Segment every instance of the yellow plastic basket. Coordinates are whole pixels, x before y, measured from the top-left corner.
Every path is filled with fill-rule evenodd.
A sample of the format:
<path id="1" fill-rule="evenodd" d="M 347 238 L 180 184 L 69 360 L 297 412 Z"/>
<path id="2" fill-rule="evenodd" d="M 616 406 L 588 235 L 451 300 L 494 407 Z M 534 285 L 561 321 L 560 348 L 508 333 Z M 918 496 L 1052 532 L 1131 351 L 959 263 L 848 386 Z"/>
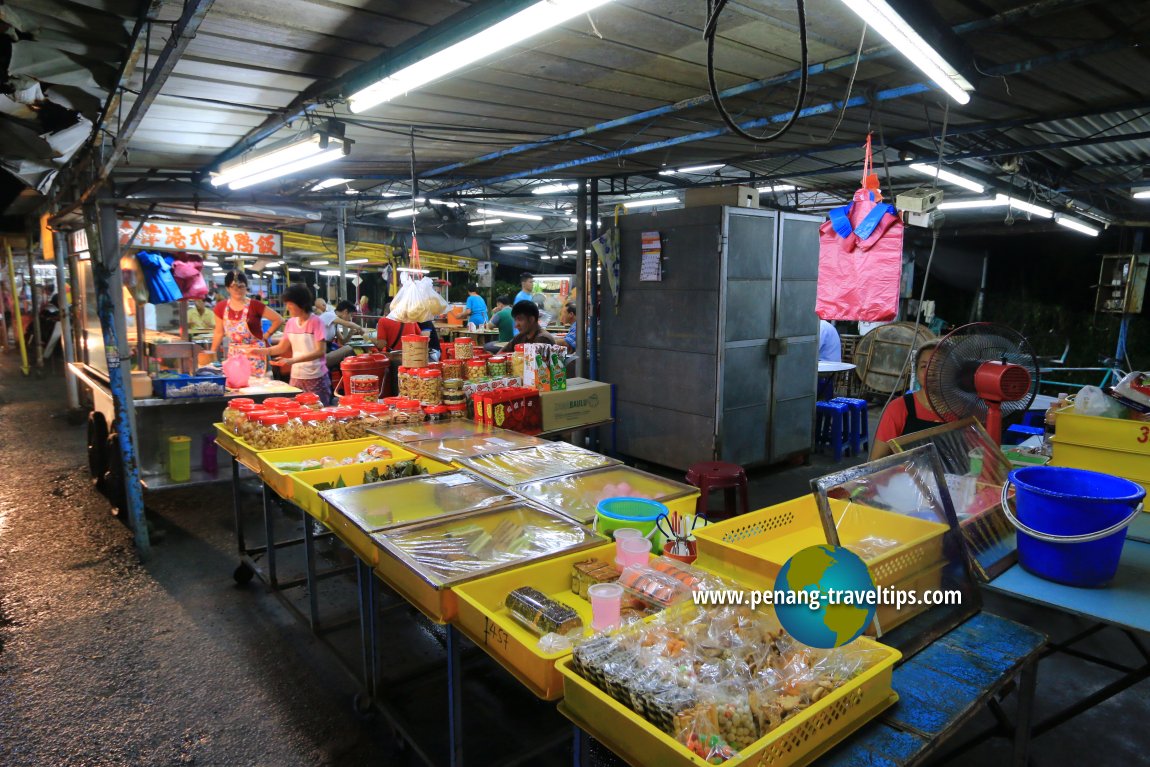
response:
<path id="1" fill-rule="evenodd" d="M 351 482 L 347 480 L 357 476 L 356 472 L 344 470 L 360 468 L 367 472 L 374 467 L 383 468 L 399 461 L 415 459 L 417 455 L 377 437 L 316 445 L 311 445 L 265 451 L 257 455 L 262 466 L 261 475 L 265 483 L 283 499 L 293 500 L 296 486 L 293 478 L 323 472 L 331 479 L 317 479 L 308 482 L 313 485 L 327 481 L 336 482 L 342 475 L 347 484 L 362 484 L 362 471 L 358 473 L 360 481 Z M 332 458 L 338 460 L 354 457 L 371 445 L 385 447 L 392 453 L 391 458 L 330 469 L 312 469 L 298 472 L 284 471 L 279 465 L 314 459 Z"/>
<path id="2" fill-rule="evenodd" d="M 453 621 L 463 633 L 495 659 L 538 697 L 545 700 L 555 700 L 563 696 L 563 678 L 555 668 L 556 662 L 570 655 L 570 649 L 549 653 L 542 652 L 538 647 L 538 637 L 514 619 L 503 604 L 507 594 L 516 588 L 529 586 L 574 609 L 582 620 L 585 627 L 591 627 L 591 603 L 571 592 L 571 572 L 574 564 L 591 558 L 610 561 L 614 558 L 615 544 L 607 544 L 600 547 L 543 561 L 459 585 L 453 589 L 457 598 L 457 612 Z"/>
<path id="3" fill-rule="evenodd" d="M 1053 456 L 1050 462 L 1050 466 L 1070 467 L 1100 472 L 1129 479 L 1142 486 L 1150 493 L 1150 453 L 1118 449 L 1108 449 L 1070 442 L 1061 431 L 1063 414 L 1060 412 L 1058 416 L 1059 433 L 1052 438 L 1053 448 Z M 1118 419 L 1094 418 L 1077 415 L 1079 419 L 1086 418 L 1090 420 L 1113 421 Z M 1150 422 L 1141 425 L 1150 432 Z"/>
<path id="4" fill-rule="evenodd" d="M 255 450 L 247 443 L 232 432 L 222 423 L 214 423 L 217 432 L 216 443 L 240 463 L 258 476 L 260 475 L 261 467 Z"/>
<path id="5" fill-rule="evenodd" d="M 809 764 L 898 700 L 892 688 L 892 671 L 901 654 L 896 650 L 862 637 L 857 640 L 886 653 L 881 661 L 741 751 L 738 757 L 723 763 L 729 767 L 792 767 Z M 559 709 L 569 719 L 635 767 L 686 765 L 705 767 L 708 763 L 639 715 L 614 699 L 571 669 L 572 660 L 569 656 L 558 663 L 557 668 L 564 681 L 564 699 Z"/>
<path id="6" fill-rule="evenodd" d="M 1057 411 L 1056 420 L 1056 443 L 1060 442 L 1085 447 L 1101 448 L 1106 451 L 1141 454 L 1150 457 L 1150 423 L 1141 421 L 1080 415 L 1072 405 Z M 1150 474 L 1142 474 L 1141 477 L 1150 477 Z"/>
<path id="7" fill-rule="evenodd" d="M 808 495 L 695 530 L 699 565 L 742 581 L 753 587 L 770 589 L 779 571 L 789 558 L 802 549 L 827 542 L 814 495 Z M 878 586 L 893 586 L 900 581 L 944 562 L 943 537 L 948 528 L 945 524 L 918 519 L 857 503 L 849 503 L 850 510 L 844 514 L 849 502 L 831 499 L 832 512 L 839 521 L 838 530 L 840 544 L 848 548 L 871 536 L 897 540 L 897 546 L 874 558 L 864 558 Z"/>

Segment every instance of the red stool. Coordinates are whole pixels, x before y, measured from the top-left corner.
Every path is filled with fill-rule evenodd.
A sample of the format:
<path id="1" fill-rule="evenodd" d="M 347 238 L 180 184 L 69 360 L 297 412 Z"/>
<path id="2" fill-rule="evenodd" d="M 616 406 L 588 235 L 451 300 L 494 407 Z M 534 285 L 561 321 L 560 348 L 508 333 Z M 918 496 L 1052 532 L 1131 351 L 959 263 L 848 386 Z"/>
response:
<path id="1" fill-rule="evenodd" d="M 708 499 L 711 491 L 721 489 L 725 490 L 723 512 L 724 518 L 737 514 L 744 514 L 749 511 L 747 475 L 741 466 L 731 463 L 718 461 L 697 463 L 691 466 L 686 475 L 686 482 L 700 489 L 700 496 L 697 502 L 696 514 L 709 518 Z M 735 491 L 737 487 L 741 509 L 735 508 Z"/>

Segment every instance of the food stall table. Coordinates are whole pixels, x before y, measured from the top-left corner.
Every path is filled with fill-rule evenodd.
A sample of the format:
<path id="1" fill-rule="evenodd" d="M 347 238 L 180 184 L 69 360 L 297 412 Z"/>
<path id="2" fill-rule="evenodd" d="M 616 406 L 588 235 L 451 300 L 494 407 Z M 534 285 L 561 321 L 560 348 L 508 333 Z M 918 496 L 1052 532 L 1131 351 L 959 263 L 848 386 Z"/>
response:
<path id="1" fill-rule="evenodd" d="M 893 687 L 900 701 L 824 755 L 816 762 L 821 767 L 856 767 L 860 765 L 882 765 L 890 767 L 913 767 L 937 756 L 944 741 L 959 731 L 985 705 L 995 706 L 994 697 L 1017 677 L 1021 677 L 1018 721 L 1011 727 L 1015 745 L 1013 765 L 1024 767 L 1029 745 L 1029 719 L 1033 704 L 1037 661 L 1045 644 L 1044 635 L 1007 619 L 981 612 L 933 643 L 894 670 Z M 589 728 L 588 723 L 579 721 L 562 702 L 558 709 L 575 724 L 574 765 L 586 766 L 590 736 L 610 748 L 612 733 Z"/>
<path id="2" fill-rule="evenodd" d="M 1150 631 L 1150 543 L 1146 542 L 1149 521 L 1140 517 L 1128 532 L 1117 574 L 1107 588 L 1078 588 L 1055 583 L 1030 574 L 1017 564 L 985 586 L 990 591 L 1092 621 L 1092 625 L 1075 635 L 1052 644 L 1043 657 L 1060 652 L 1121 672 L 1122 676 L 1075 703 L 1034 725 L 1034 735 L 1039 736 L 1150 677 L 1150 652 L 1140 636 Z M 1075 644 L 1107 628 L 1119 631 L 1126 635 L 1143 660 L 1140 666 L 1132 667 L 1076 649 Z"/>

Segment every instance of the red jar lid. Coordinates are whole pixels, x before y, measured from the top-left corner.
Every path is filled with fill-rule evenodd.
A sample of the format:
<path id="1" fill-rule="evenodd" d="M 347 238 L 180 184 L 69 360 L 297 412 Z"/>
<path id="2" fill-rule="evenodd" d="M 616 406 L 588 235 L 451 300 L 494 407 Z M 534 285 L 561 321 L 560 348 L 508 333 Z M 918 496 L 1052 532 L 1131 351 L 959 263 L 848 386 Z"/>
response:
<path id="1" fill-rule="evenodd" d="M 256 408 L 244 413 L 245 418 L 250 422 L 258 421 L 263 416 L 273 414 L 277 412 L 276 410 L 265 408 Z"/>
<path id="2" fill-rule="evenodd" d="M 395 407 L 398 403 L 405 400 L 406 398 L 398 396 L 393 396 L 382 399 L 382 403 L 391 407 Z"/>
<path id="3" fill-rule="evenodd" d="M 363 396 L 359 394 L 348 394 L 340 397 L 340 401 L 341 405 L 356 405 L 362 403 L 364 400 Z"/>
<path id="4" fill-rule="evenodd" d="M 259 422 L 263 425 L 283 425 L 288 423 L 289 417 L 286 413 L 266 413 L 259 418 Z"/>
<path id="5" fill-rule="evenodd" d="M 523 352 L 524 350 L 525 345 L 523 344 L 517 344 L 515 347 L 515 351 L 518 352 Z"/>
<path id="6" fill-rule="evenodd" d="M 359 406 L 361 413 L 378 413 L 387 411 L 389 409 L 386 404 L 378 402 L 367 402 Z"/>
<path id="7" fill-rule="evenodd" d="M 506 362 L 506 357 L 502 355 L 494 355 L 489 358 L 487 362 L 498 364 Z"/>
<path id="8" fill-rule="evenodd" d="M 455 346 L 461 345 L 473 345 L 474 340 L 469 337 L 462 337 L 458 338 L 453 342 Z"/>
<path id="9" fill-rule="evenodd" d="M 442 377 L 442 372 L 443 371 L 431 368 L 425 368 L 420 370 L 419 375 L 422 378 L 432 379 Z"/>
<path id="10" fill-rule="evenodd" d="M 428 414 L 442 414 L 447 412 L 447 407 L 443 405 L 432 405 L 424 408 L 424 412 Z"/>
<path id="11" fill-rule="evenodd" d="M 466 404 L 454 404 L 444 406 L 448 412 L 453 412 L 466 411 Z"/>
<path id="12" fill-rule="evenodd" d="M 320 402 L 320 398 L 319 395 L 309 392 L 304 392 L 296 395 L 295 400 L 298 404 L 306 404 L 308 405 Z"/>
<path id="13" fill-rule="evenodd" d="M 275 407 L 284 404 L 293 404 L 294 402 L 291 398 L 285 397 L 269 397 L 262 402 L 269 407 Z"/>
<path id="14" fill-rule="evenodd" d="M 486 367 L 486 361 L 481 359 L 475 359 L 467 361 L 468 367 Z"/>
<path id="15" fill-rule="evenodd" d="M 405 399 L 396 404 L 397 410 L 410 411 L 420 411 L 422 406 L 418 400 Z"/>
<path id="16" fill-rule="evenodd" d="M 305 422 L 319 422 L 328 420 L 332 417 L 332 413 L 322 411 L 308 411 L 301 416 L 301 419 Z"/>
<path id="17" fill-rule="evenodd" d="M 234 409 L 238 409 L 241 405 L 251 405 L 255 404 L 254 400 L 250 398 L 235 398 L 228 401 L 228 406 Z"/>
<path id="18" fill-rule="evenodd" d="M 409 375 L 413 369 L 410 367 L 402 366 L 398 366 L 398 373 L 401 375 Z"/>
<path id="19" fill-rule="evenodd" d="M 229 406 L 233 409 L 245 414 L 253 411 L 267 409 L 253 402 L 237 404 L 233 403 Z"/>
<path id="20" fill-rule="evenodd" d="M 401 339 L 403 343 L 428 343 L 430 339 L 426 336 L 420 335 L 404 335 Z"/>
<path id="21" fill-rule="evenodd" d="M 301 418 L 303 415 L 314 411 L 307 408 L 292 408 L 294 409 L 283 410 L 282 413 L 292 418 Z"/>

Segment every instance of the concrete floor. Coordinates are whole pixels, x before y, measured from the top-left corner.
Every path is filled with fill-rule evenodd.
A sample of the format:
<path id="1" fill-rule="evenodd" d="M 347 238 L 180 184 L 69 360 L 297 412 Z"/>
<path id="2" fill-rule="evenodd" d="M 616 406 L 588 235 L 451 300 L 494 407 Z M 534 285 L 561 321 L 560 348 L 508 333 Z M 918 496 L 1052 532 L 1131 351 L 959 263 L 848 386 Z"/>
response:
<path id="1" fill-rule="evenodd" d="M 160 765 L 281 766 L 418 764 L 412 748 L 424 749 L 436 764 L 446 763 L 443 633 L 394 600 L 386 600 L 385 633 L 389 701 L 402 728 L 412 731 L 416 747 L 397 740 L 386 718 L 361 719 L 351 708 L 357 686 L 344 668 L 358 653 L 354 628 L 334 630 L 317 640 L 263 585 L 237 586 L 230 497 L 225 485 L 151 496 L 148 501 L 163 537 L 149 563 L 139 565 L 128 534 L 87 480 L 83 426 L 70 426 L 62 415 L 63 383 L 56 377 L 25 379 L 6 355 L 0 363 L 0 493 L 0 763 L 3 767 Z M 539 702 L 480 651 L 470 647 L 464 662 L 467 763 L 491 765 L 517 755 L 525 765 L 558 765 L 570 762 L 569 728 L 551 704 Z M 1035 741 L 1035 765 L 1085 764 L 1103 757 L 1114 764 L 1147 764 L 1150 701 L 1145 682 Z M 1117 677 L 1117 673 L 1059 655 L 1042 663 L 1039 681 L 1039 717 Z M 752 477 L 751 502 L 754 509 L 808 492 L 808 480 L 842 466 L 817 456 L 810 465 L 760 473 Z M 985 608 L 1031 625 L 1061 639 L 1084 625 L 1067 616 L 988 596 Z M 323 619 L 331 625 L 354 614 L 354 582 L 342 575 L 322 582 Z M 1007 765 L 1009 747 L 993 740 L 951 761 L 949 765 Z M 1084 648 L 1130 664 L 1136 660 L 1124 636 L 1106 633 L 1084 642 Z M 320 548 L 328 567 L 349 562 L 346 550 L 327 543 Z M 300 522 L 280 514 L 281 535 L 300 530 Z M 299 559 L 286 554 L 282 568 L 298 571 Z M 992 721 L 986 715 L 970 726 L 976 729 Z"/>

